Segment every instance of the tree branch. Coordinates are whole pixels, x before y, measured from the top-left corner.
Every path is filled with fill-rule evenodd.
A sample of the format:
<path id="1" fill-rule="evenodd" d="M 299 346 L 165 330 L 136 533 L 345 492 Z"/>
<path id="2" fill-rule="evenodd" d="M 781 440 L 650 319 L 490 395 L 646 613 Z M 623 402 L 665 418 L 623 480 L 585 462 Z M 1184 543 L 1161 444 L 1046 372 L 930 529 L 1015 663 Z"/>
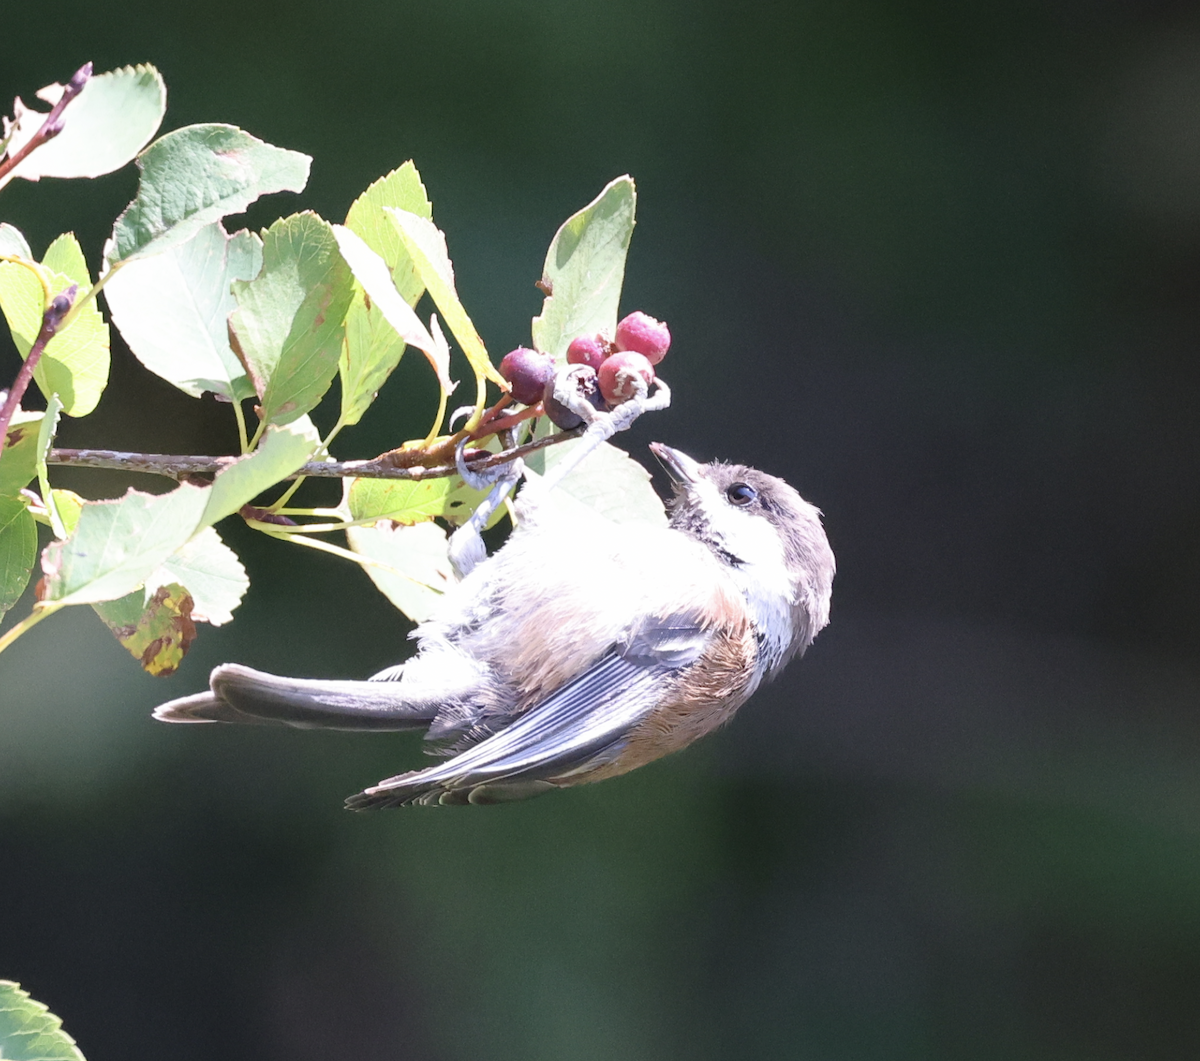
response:
<path id="1" fill-rule="evenodd" d="M 241 459 L 235 456 L 215 457 L 123 452 L 110 450 L 53 448 L 48 453 L 47 464 L 148 473 L 179 480 L 195 476 L 213 476 Z M 421 480 L 447 477 L 458 473 L 453 463 L 429 467 L 398 467 L 387 457 L 369 460 L 310 462 L 288 477 L 345 478 L 353 477 L 400 480 Z M 501 452 L 471 459 L 466 462 L 471 470 L 479 472 L 579 436 L 581 429 L 560 433 Z"/>

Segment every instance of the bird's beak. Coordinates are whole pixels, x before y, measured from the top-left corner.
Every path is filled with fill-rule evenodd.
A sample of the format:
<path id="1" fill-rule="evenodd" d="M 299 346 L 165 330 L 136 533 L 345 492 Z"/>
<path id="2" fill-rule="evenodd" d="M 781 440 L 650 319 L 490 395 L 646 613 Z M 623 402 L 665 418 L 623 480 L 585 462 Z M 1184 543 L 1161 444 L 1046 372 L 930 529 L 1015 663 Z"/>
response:
<path id="1" fill-rule="evenodd" d="M 675 482 L 685 486 L 694 485 L 702 479 L 701 466 L 691 458 L 679 451 L 660 443 L 655 442 L 650 444 L 650 449 L 659 460 Z"/>

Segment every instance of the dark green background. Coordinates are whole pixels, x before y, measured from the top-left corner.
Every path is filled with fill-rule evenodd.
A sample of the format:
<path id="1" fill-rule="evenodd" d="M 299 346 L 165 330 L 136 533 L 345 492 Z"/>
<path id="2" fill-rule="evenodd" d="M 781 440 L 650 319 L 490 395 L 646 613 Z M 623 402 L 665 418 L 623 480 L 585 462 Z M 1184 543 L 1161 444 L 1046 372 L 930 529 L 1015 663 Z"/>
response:
<path id="1" fill-rule="evenodd" d="M 171 91 L 166 127 L 217 119 L 316 157 L 308 191 L 254 207 L 254 225 L 303 205 L 337 221 L 369 181 L 413 156 L 449 239 L 465 301 L 493 352 L 527 341 L 542 256 L 557 225 L 620 172 L 637 176 L 641 202 L 624 301 L 670 321 L 675 407 L 632 433 L 636 455 L 656 436 L 701 458 L 728 456 L 783 474 L 824 510 L 840 566 L 830 630 L 725 732 L 676 758 L 605 784 L 507 808 L 344 814 L 340 798 L 421 759 L 415 739 L 164 728 L 147 719 L 155 702 L 201 688 L 209 666 L 226 659 L 306 675 L 362 676 L 402 656 L 406 626 L 357 570 L 229 528 L 254 583 L 232 626 L 204 632 L 179 676 L 144 677 L 88 611 L 53 618 L 0 662 L 0 969 L 59 1011 L 91 1060 L 706 1059 L 1138 1061 L 1200 1057 L 1200 416 L 1200 24 L 1191 5 L 1165 2 L 620 2 L 77 3 L 7 5 L 0 23 L 0 97 L 26 96 L 81 64 L 157 63 Z M 94 417 L 64 427 L 63 443 L 196 452 L 232 444 L 227 410 L 178 397 L 118 349 L 110 389 Z M 94 266 L 106 228 L 136 187 L 132 169 L 100 180 L 10 186 L 0 209 L 40 250 L 61 230 L 79 231 Z M 365 457 L 424 429 L 430 395 L 424 365 L 410 358 L 338 453 Z M 56 481 L 95 496 L 124 488 L 111 473 L 73 473 Z"/>

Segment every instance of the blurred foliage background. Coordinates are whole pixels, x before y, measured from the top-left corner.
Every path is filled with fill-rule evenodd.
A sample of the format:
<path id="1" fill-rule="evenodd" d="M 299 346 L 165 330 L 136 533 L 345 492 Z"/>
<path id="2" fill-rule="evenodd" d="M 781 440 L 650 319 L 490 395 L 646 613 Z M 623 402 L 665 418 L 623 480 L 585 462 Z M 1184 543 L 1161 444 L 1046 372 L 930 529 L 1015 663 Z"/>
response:
<path id="1" fill-rule="evenodd" d="M 1051 0 L 965 5 L 939 0 L 797 0 L 789 5 L 703 0 L 349 0 L 342 4 L 63 2 L 5 8 L 0 97 L 26 96 L 92 58 L 98 70 L 150 60 L 168 80 L 168 127 L 215 119 L 316 157 L 308 192 L 255 206 L 252 225 L 305 206 L 337 221 L 367 183 L 411 156 L 422 170 L 455 259 L 462 296 L 494 354 L 526 341 L 543 253 L 557 225 L 616 174 L 633 173 L 641 196 L 624 302 L 670 321 L 675 407 L 626 437 L 637 456 L 650 438 L 780 472 L 823 509 L 840 566 L 830 630 L 723 733 L 680 756 L 613 782 L 504 808 L 345 814 L 340 798 L 422 759 L 415 738 L 163 728 L 147 718 L 157 701 L 202 688 L 209 667 L 227 658 L 291 674 L 363 676 L 403 655 L 406 626 L 356 569 L 230 528 L 253 583 L 233 626 L 205 631 L 179 675 L 166 681 L 144 676 L 89 611 L 54 618 L 5 654 L 0 674 L 0 969 L 60 1013 L 90 1059 L 714 1059 L 1143 1061 L 1200 1057 L 1200 417 L 1200 22 L 1193 5 L 1163 0 Z M 120 352 L 98 413 L 63 430 L 62 444 L 196 452 L 232 450 L 229 411 L 181 397 Z M 41 250 L 58 231 L 77 230 L 95 267 L 103 237 L 136 186 L 130 169 L 97 181 L 11 186 L 0 209 Z M 431 398 L 420 358 L 408 358 L 364 424 L 339 439 L 340 456 L 369 456 L 423 431 Z M 59 472 L 58 483 L 96 497 L 125 487 L 111 472 Z M 17 355 L 0 346 L 0 379 L 12 378 Z"/>

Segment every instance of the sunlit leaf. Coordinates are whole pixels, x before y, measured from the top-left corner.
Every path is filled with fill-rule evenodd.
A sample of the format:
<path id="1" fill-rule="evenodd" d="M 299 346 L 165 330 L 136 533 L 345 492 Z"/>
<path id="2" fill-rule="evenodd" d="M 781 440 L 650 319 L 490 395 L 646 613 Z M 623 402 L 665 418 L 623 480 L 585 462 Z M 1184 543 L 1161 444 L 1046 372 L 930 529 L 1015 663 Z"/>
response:
<path id="1" fill-rule="evenodd" d="M 448 557 L 448 541 L 445 531 L 435 523 L 423 522 L 409 527 L 381 522 L 373 526 L 349 528 L 346 533 L 352 550 L 387 567 L 367 565 L 363 568 L 380 591 L 398 608 L 414 621 L 421 621 L 429 617 L 440 602 L 442 595 L 455 581 Z"/>
<path id="2" fill-rule="evenodd" d="M 346 494 L 351 518 L 358 520 L 377 518 L 391 520 L 403 524 L 411 524 L 439 517 L 455 525 L 465 522 L 486 495 L 486 491 L 476 491 L 467 486 L 459 476 L 415 481 L 371 479 L 354 479 Z"/>
<path id="3" fill-rule="evenodd" d="M 37 533 L 36 522 L 26 506 L 19 498 L 0 496 L 0 619 L 17 602 L 28 583 L 31 571 L 37 556 Z"/>
<path id="4" fill-rule="evenodd" d="M 397 229 L 385 212 L 385 208 L 398 208 L 427 219 L 432 219 L 432 207 L 414 163 L 410 160 L 397 169 L 376 181 L 352 204 L 345 221 L 345 226 L 361 238 L 385 262 L 402 297 L 411 305 L 415 305 L 424 289 Z"/>
<path id="5" fill-rule="evenodd" d="M 209 391 L 231 401 L 255 396 L 244 367 L 230 347 L 227 317 L 237 307 L 230 286 L 235 280 L 248 281 L 258 275 L 262 265 L 262 244 L 257 236 L 244 230 L 228 236 L 219 221 L 201 228 L 192 239 L 152 258 L 134 259 L 117 271 L 103 290 L 114 321 L 131 350 L 146 367 L 194 398 Z"/>
<path id="6" fill-rule="evenodd" d="M 229 214 L 239 213 L 262 195 L 281 191 L 301 191 L 306 183 L 311 159 L 305 155 L 269 145 L 233 126 L 220 124 L 186 126 L 160 137 L 137 158 L 141 174 L 137 196 L 116 221 L 112 236 L 105 248 L 105 262 L 114 263 L 163 252 L 173 246 L 187 242 L 201 228 Z"/>
<path id="7" fill-rule="evenodd" d="M 118 599 L 136 588 L 198 529 L 211 490 L 184 483 L 167 494 L 153 495 L 131 490 L 119 499 L 88 502 L 84 506 L 75 529 L 65 541 L 52 541 L 42 553 L 42 567 L 45 578 L 45 600 L 69 604 L 89 603 Z"/>
<path id="8" fill-rule="evenodd" d="M 171 584 L 158 587 L 147 600 L 140 589 L 114 601 L 93 604 L 93 608 L 119 641 L 148 673 L 158 676 L 169 676 L 175 672 L 196 636 L 196 628 L 192 618 L 193 598 L 182 585 Z"/>
<path id="9" fill-rule="evenodd" d="M 485 347 L 457 294 L 452 263 L 449 256 L 444 235 L 430 219 L 406 210 L 389 207 L 385 210 L 398 230 L 405 249 L 412 260 L 417 276 L 429 293 L 463 351 L 477 377 L 488 378 L 501 385 L 507 386 L 491 362 Z"/>
<path id="10" fill-rule="evenodd" d="M 79 95 L 68 104 L 63 114 L 63 129 L 57 136 L 39 146 L 14 168 L 11 175 L 34 181 L 44 177 L 70 178 L 93 177 L 116 170 L 133 159 L 157 131 L 165 111 L 166 91 L 162 78 L 153 66 L 136 65 L 93 76 Z M 39 131 L 47 114 L 19 105 L 15 115 L 15 129 L 8 149 L 13 156 Z M 62 94 L 63 86 L 56 84 L 40 90 L 37 96 L 53 106 Z"/>
<path id="11" fill-rule="evenodd" d="M 53 337 L 47 345 L 34 371 L 34 380 L 44 395 L 59 394 L 68 416 L 84 416 L 96 407 L 107 383 L 109 368 L 109 330 L 93 300 L 84 305 L 72 323 Z M 0 305 L 8 322 L 14 343 L 23 358 L 27 356 L 41 330 L 45 301 L 42 285 L 31 270 L 13 263 L 0 263 Z M 60 293 L 75 285 L 85 290 L 90 284 L 81 249 L 72 234 L 58 237 L 46 254 L 52 293 Z M 71 272 L 62 271 L 56 266 L 66 266 Z"/>
<path id="12" fill-rule="evenodd" d="M 84 1061 L 84 1057 L 68 1034 L 62 1030 L 60 1018 L 51 1013 L 45 1005 L 35 1001 L 16 982 L 0 980 L 0 1057 L 8 1061 Z"/>
<path id="13" fill-rule="evenodd" d="M 337 371 L 346 313 L 353 294 L 351 273 L 342 256 L 330 224 L 309 211 L 278 221 L 263 233 L 263 268 L 254 280 L 232 284 L 237 307 L 229 319 L 230 336 L 260 398 L 263 421 L 286 425 L 315 407 L 329 387 Z"/>
<path id="14" fill-rule="evenodd" d="M 217 626 L 233 620 L 232 612 L 239 604 L 250 584 L 244 568 L 234 552 L 223 542 L 214 528 L 207 527 L 174 553 L 147 579 L 146 591 L 153 594 L 160 586 L 175 582 L 185 586 L 192 598 L 191 619 Z"/>
<path id="15" fill-rule="evenodd" d="M 39 430 L 44 413 L 17 410 L 9 426 L 3 448 L 0 452 L 0 497 L 13 497 L 36 476 L 37 446 Z"/>
<path id="16" fill-rule="evenodd" d="M 252 453 L 237 459 L 215 477 L 212 487 L 207 492 L 208 500 L 199 526 L 208 526 L 237 511 L 271 486 L 292 474 L 304 464 L 318 448 L 320 440 L 310 420 L 303 418 L 285 427 L 269 427 L 257 447 Z"/>
<path id="17" fill-rule="evenodd" d="M 21 232 L 11 224 L 5 223 L 0 223 L 0 255 L 12 255 L 32 260 L 32 253 L 28 244 Z"/>
<path id="18" fill-rule="evenodd" d="M 425 327 L 414 311 L 396 289 L 386 263 L 353 232 L 342 226 L 332 226 L 341 254 L 372 303 L 373 309 L 378 310 L 403 340 L 423 351 L 437 375 L 441 387 L 447 394 L 455 388 L 449 376 L 449 351 L 444 341 Z M 359 376 L 366 376 L 373 368 L 368 364 L 359 369 Z"/>
<path id="19" fill-rule="evenodd" d="M 531 322 L 534 347 L 564 363 L 567 346 L 575 336 L 600 332 L 611 338 L 615 331 L 626 258 L 635 222 L 636 194 L 633 180 L 625 175 L 609 183 L 594 201 L 567 220 L 559 229 L 550 246 L 544 266 L 542 282 L 551 292 L 544 301 L 542 313 Z"/>
<path id="20" fill-rule="evenodd" d="M 618 523 L 638 522 L 665 525 L 666 517 L 663 503 L 651 485 L 651 477 L 644 467 L 619 448 L 604 442 L 562 481 L 550 490 L 537 493 L 538 504 L 552 509 L 558 507 L 576 514 L 594 513 Z M 549 471 L 586 440 L 575 439 L 544 450 L 544 470 Z M 527 472 L 535 474 L 535 462 L 529 462 Z"/>

